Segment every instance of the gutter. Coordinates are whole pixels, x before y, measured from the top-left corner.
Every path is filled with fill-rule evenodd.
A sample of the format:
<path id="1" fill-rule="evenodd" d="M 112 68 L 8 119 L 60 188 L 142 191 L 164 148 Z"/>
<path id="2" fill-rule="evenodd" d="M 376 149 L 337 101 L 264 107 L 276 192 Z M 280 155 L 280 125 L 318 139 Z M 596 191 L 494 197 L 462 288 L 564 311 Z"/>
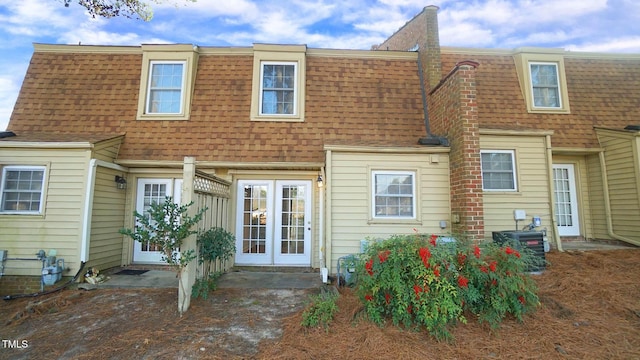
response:
<path id="1" fill-rule="evenodd" d="M 600 152 L 599 157 L 601 169 L 603 188 L 604 199 L 605 205 L 605 214 L 607 226 L 607 231 L 608 235 L 614 239 L 635 245 L 636 246 L 640 246 L 640 241 L 621 236 L 615 233 L 613 227 L 610 198 L 609 195 L 609 187 L 607 174 L 605 157 L 604 152 Z"/>
<path id="2" fill-rule="evenodd" d="M 95 186 L 96 172 L 97 167 L 100 166 L 119 171 L 128 172 L 128 168 L 115 164 L 96 159 L 91 159 L 89 164 L 86 189 L 84 209 L 82 217 L 82 226 L 80 260 L 82 263 L 86 263 L 89 259 L 89 255 L 91 224 L 91 219 Z"/>

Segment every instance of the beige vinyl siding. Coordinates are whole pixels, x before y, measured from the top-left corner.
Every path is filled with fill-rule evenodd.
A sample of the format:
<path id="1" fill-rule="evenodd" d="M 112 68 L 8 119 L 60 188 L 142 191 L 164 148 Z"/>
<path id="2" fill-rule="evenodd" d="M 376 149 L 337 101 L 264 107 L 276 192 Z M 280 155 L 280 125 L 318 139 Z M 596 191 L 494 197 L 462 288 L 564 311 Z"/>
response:
<path id="1" fill-rule="evenodd" d="M 119 137 L 111 140 L 104 141 L 96 145 L 93 152 L 93 158 L 104 161 L 112 163 L 117 157 L 122 139 L 123 138 Z"/>
<path id="2" fill-rule="evenodd" d="M 65 266 L 72 269 L 62 275 L 73 276 L 79 268 L 79 251 L 81 243 L 82 213 L 84 205 L 85 187 L 90 151 L 86 149 L 26 149 L 6 148 L 0 150 L 0 165 L 44 165 L 46 169 L 43 215 L 0 215 L 0 249 L 8 250 L 9 257 L 35 258 L 35 253 L 41 249 L 48 253 L 52 249 L 57 250 L 57 259 L 65 259 Z M 6 275 L 41 275 L 41 262 L 9 260 L 6 265 Z"/>
<path id="3" fill-rule="evenodd" d="M 603 189 L 602 174 L 602 168 L 600 164 L 600 160 L 598 155 L 589 155 L 586 159 L 588 182 L 586 182 L 588 188 L 589 198 L 589 208 L 590 226 L 593 232 L 587 237 L 595 239 L 610 239 L 607 229 L 605 205 Z"/>
<path id="4" fill-rule="evenodd" d="M 625 132 L 599 131 L 598 136 L 601 144 L 605 150 L 605 157 L 613 230 L 618 235 L 636 239 L 640 237 L 640 229 L 638 225 L 640 221 L 640 192 L 638 144 L 638 137 Z"/>
<path id="5" fill-rule="evenodd" d="M 446 234 L 450 226 L 449 169 L 448 154 L 436 154 L 437 162 L 431 162 L 431 154 L 421 153 L 401 153 L 395 154 L 348 152 L 332 151 L 329 166 L 330 206 L 326 211 L 331 225 L 327 238 L 330 243 L 331 271 L 335 272 L 338 258 L 350 254 L 360 253 L 360 240 L 368 238 L 375 239 L 383 239 L 395 234 L 413 234 L 415 229 L 421 233 L 430 234 Z M 392 171 L 415 171 L 416 191 L 416 219 L 381 220 L 373 219 L 371 206 L 372 194 L 371 178 L 373 170 Z M 441 230 L 439 226 L 440 219 L 447 221 L 447 229 Z"/>
<path id="6" fill-rule="evenodd" d="M 515 230 L 516 226 L 513 213 L 517 209 L 526 210 L 527 219 L 518 223 L 518 231 L 530 223 L 533 216 L 541 216 L 542 226 L 537 230 L 547 229 L 549 237 L 552 235 L 550 193 L 548 178 L 549 174 L 546 157 L 545 136 L 517 136 L 481 135 L 480 140 L 480 150 L 514 150 L 517 187 L 517 192 L 505 192 L 487 191 L 483 192 L 485 236 L 485 240 L 492 240 L 492 231 Z"/>
<path id="7" fill-rule="evenodd" d="M 126 191 L 117 189 L 115 185 L 114 179 L 116 175 L 121 175 L 123 174 L 119 171 L 98 166 L 96 170 L 96 174 L 91 222 L 90 242 L 89 251 L 89 260 L 87 266 L 93 266 L 99 269 L 105 269 L 121 265 L 122 255 L 122 235 L 118 233 L 120 229 L 124 227 L 125 205 L 125 197 Z"/>

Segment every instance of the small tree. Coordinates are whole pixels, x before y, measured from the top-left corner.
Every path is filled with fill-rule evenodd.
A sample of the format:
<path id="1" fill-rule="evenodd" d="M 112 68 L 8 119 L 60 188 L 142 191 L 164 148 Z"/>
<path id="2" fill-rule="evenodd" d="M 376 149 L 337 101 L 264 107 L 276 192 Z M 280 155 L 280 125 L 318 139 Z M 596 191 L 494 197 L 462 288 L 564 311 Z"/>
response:
<path id="1" fill-rule="evenodd" d="M 188 209 L 194 202 L 184 205 L 179 205 L 174 203 L 171 197 L 166 197 L 164 203 L 152 203 L 146 215 L 134 211 L 137 225 L 135 229 L 121 229 L 120 233 L 142 243 L 157 247 L 162 254 L 162 259 L 176 271 L 183 294 L 186 294 L 182 280 L 182 272 L 189 263 L 196 258 L 194 249 L 179 251 L 185 239 L 198 232 L 192 229 L 202 218 L 207 208 L 201 209 L 194 217 L 188 216 Z M 184 309 L 180 309 L 180 314 L 184 313 Z"/>

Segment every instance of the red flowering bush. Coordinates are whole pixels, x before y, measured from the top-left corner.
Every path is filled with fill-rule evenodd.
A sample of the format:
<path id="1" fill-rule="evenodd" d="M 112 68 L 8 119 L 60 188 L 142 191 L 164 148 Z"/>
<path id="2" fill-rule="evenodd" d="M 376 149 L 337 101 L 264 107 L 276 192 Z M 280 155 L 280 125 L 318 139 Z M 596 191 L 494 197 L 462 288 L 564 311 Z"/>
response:
<path id="1" fill-rule="evenodd" d="M 409 328 L 423 328 L 439 339 L 451 338 L 448 328 L 459 322 L 466 322 L 464 312 L 471 312 L 481 321 L 485 321 L 495 328 L 509 313 L 521 321 L 523 314 L 534 309 L 538 303 L 535 284 L 524 271 L 530 254 L 510 246 L 500 247 L 492 243 L 477 245 L 463 239 L 452 242 L 440 242 L 437 236 L 426 237 L 418 235 L 397 235 L 381 242 L 372 242 L 358 265 L 357 291 L 371 320 L 381 325 L 389 318 L 395 325 L 402 325 Z"/>

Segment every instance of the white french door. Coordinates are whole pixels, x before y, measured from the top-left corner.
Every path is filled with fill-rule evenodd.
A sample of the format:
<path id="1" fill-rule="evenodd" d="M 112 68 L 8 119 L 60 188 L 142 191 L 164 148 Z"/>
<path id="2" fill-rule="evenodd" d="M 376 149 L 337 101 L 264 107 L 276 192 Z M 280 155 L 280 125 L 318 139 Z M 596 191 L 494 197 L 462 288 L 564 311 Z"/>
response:
<path id="1" fill-rule="evenodd" d="M 236 265 L 283 265 L 310 266 L 311 242 L 311 203 L 312 181 L 239 180 L 238 185 L 238 196 L 236 230 Z"/>
<path id="2" fill-rule="evenodd" d="M 574 164 L 553 164 L 554 185 L 555 207 L 555 214 L 558 231 L 559 236 L 580 236 L 580 231 L 578 209 L 578 204 L 575 179 Z"/>
<path id="3" fill-rule="evenodd" d="M 179 203 L 181 196 L 182 180 L 162 179 L 138 179 L 137 188 L 137 192 L 136 211 L 141 214 L 148 216 L 147 212 L 152 203 L 164 203 L 166 196 L 172 196 L 174 202 Z M 142 243 L 134 240 L 133 262 L 142 263 L 162 263 L 162 253 L 155 247 L 147 243 Z"/>

